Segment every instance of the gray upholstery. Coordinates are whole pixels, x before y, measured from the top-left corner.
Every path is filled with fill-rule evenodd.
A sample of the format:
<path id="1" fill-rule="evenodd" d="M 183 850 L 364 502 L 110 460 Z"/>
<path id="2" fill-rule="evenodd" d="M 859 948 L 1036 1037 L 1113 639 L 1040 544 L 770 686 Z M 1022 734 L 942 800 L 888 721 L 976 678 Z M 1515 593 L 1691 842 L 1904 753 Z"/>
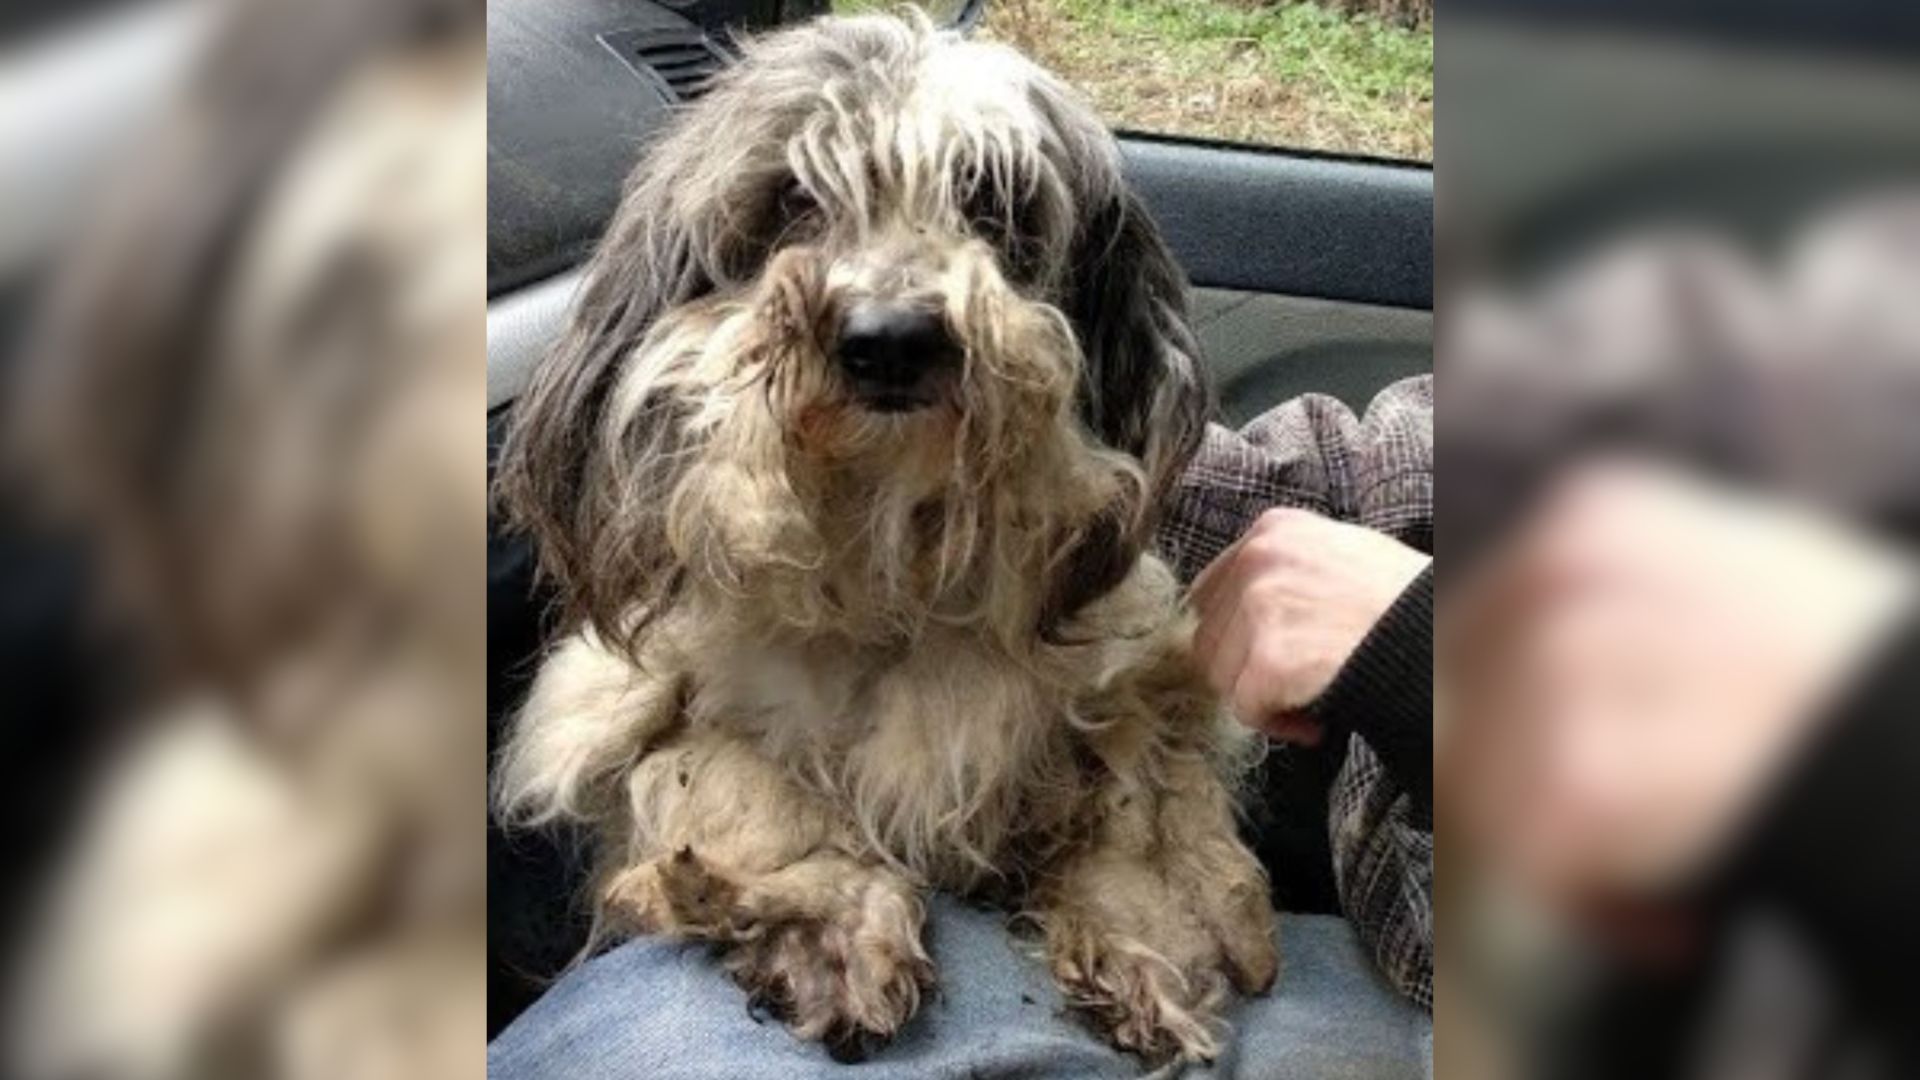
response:
<path id="1" fill-rule="evenodd" d="M 488 405 L 489 411 L 513 398 L 523 389 L 536 362 L 561 331 L 582 272 L 578 269 L 544 280 L 490 302 L 487 315 L 488 371 Z"/>
<path id="2" fill-rule="evenodd" d="M 1311 392 L 1334 395 L 1359 412 L 1384 385 L 1432 369 L 1432 314 L 1428 311 L 1253 292 L 1201 289 L 1195 292 L 1194 319 L 1204 355 L 1219 391 L 1222 421 L 1237 427 L 1279 402 Z"/>
<path id="3" fill-rule="evenodd" d="M 1120 139 L 1126 178 L 1141 195 L 1177 257 L 1196 284 L 1430 310 L 1433 292 L 1432 171 L 1428 167 L 1332 158 L 1274 150 L 1127 134 Z"/>
<path id="4" fill-rule="evenodd" d="M 598 236 L 618 201 L 621 183 L 644 143 L 668 116 L 671 106 L 655 82 L 640 77 L 600 40 L 601 34 L 645 28 L 691 30 L 693 24 L 664 7 L 636 0 L 522 0 L 488 4 L 488 292 L 495 296 L 573 265 Z"/>

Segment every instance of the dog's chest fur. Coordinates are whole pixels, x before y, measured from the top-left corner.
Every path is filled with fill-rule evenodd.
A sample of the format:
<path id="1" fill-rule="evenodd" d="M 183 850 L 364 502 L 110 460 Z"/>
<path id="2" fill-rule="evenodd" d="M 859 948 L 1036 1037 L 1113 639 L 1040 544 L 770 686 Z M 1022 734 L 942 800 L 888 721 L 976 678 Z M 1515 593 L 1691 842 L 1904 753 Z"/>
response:
<path id="1" fill-rule="evenodd" d="M 1056 685 L 1014 663 L 978 637 L 962 631 L 935 631 L 908 648 L 855 648 L 840 640 L 741 640 L 705 657 L 689 707 L 697 722 L 719 724 L 749 739 L 805 788 L 847 812 L 857 831 L 851 840 L 947 884 L 967 885 L 989 869 L 1006 870 L 1010 846 L 1057 829 L 1070 801 L 1048 798 L 1048 785 L 1071 783 L 1074 768 L 1073 687 Z"/>

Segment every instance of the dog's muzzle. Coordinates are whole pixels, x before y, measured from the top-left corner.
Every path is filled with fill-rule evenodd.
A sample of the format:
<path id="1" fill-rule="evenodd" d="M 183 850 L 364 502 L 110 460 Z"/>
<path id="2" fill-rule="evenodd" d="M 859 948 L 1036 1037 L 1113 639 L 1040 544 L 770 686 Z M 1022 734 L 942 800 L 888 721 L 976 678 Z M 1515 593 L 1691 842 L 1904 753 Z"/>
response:
<path id="1" fill-rule="evenodd" d="M 836 359 L 861 404 L 875 411 L 890 413 L 911 411 L 935 403 L 941 380 L 960 360 L 960 350 L 939 310 L 927 306 L 868 300 L 852 304 L 842 320 L 836 348 Z"/>

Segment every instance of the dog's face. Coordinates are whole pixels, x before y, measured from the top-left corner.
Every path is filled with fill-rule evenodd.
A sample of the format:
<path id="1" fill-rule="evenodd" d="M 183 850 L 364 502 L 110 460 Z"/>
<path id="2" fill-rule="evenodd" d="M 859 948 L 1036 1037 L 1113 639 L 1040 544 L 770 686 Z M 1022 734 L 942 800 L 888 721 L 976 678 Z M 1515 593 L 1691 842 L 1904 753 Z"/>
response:
<path id="1" fill-rule="evenodd" d="M 837 625 L 978 610 L 1012 626 L 1056 621 L 1113 584 L 1138 555 L 1151 505 L 1194 449 L 1208 405 L 1187 327 L 1182 276 L 1119 174 L 1117 148 L 1104 126 L 1072 92 L 1016 53 L 885 18 L 824 20 L 759 41 L 644 159 L 595 261 L 571 330 L 518 406 L 500 468 L 505 508 L 541 542 L 543 563 L 578 609 L 613 637 L 689 582 L 764 596 L 776 570 L 805 595 L 781 597 L 800 619 Z"/>

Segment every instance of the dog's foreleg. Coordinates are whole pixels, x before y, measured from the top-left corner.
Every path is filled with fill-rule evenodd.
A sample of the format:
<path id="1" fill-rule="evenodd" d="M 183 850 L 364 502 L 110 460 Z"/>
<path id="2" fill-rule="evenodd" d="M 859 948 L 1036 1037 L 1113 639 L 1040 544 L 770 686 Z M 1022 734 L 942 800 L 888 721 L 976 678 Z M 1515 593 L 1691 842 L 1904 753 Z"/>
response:
<path id="1" fill-rule="evenodd" d="M 847 825 L 747 744 L 717 732 L 693 730 L 640 762 L 628 780 L 636 833 L 630 864 L 608 877 L 600 896 L 609 920 L 632 930 L 708 940 L 724 947 L 724 964 L 757 1004 L 769 1006 L 799 1037 L 822 1040 L 837 1057 L 853 1060 L 890 1038 L 914 1014 L 933 979 L 933 967 L 920 938 L 926 913 L 918 889 L 892 869 L 847 854 Z"/>
<path id="2" fill-rule="evenodd" d="M 495 771 L 495 803 L 504 818 L 516 824 L 537 825 L 560 820 L 598 820 L 617 798 L 622 768 L 682 721 L 681 678 L 664 658 L 643 668 L 605 645 L 589 630 L 564 639 L 543 661 L 527 700 L 517 715 Z"/>
<path id="3" fill-rule="evenodd" d="M 1162 760 L 1156 769 L 1113 778 L 1100 796 L 1100 821 L 1093 838 L 1044 880 L 1029 905 L 1044 931 L 1050 968 L 1069 1000 L 1117 1045 L 1151 1060 L 1210 1060 L 1217 1054 L 1224 1027 L 1218 1018 L 1230 987 L 1244 993 L 1264 992 L 1274 981 L 1278 963 L 1265 873 L 1237 837 L 1230 796 L 1211 763 L 1200 756 Z"/>

